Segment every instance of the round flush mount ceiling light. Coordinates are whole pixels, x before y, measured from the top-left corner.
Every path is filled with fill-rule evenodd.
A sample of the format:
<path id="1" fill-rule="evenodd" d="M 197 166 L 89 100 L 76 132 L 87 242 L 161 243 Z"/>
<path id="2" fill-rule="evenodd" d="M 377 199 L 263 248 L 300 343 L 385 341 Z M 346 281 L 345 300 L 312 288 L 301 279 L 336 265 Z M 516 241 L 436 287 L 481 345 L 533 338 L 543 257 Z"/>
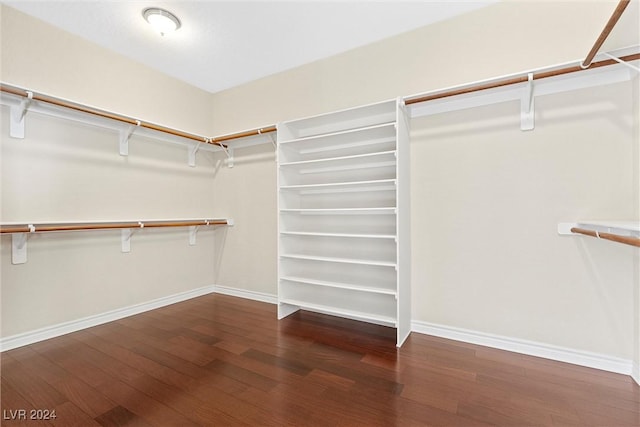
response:
<path id="1" fill-rule="evenodd" d="M 142 11 L 142 14 L 145 20 L 162 36 L 177 30 L 181 27 L 181 23 L 179 19 L 169 11 L 159 8 L 147 8 Z"/>

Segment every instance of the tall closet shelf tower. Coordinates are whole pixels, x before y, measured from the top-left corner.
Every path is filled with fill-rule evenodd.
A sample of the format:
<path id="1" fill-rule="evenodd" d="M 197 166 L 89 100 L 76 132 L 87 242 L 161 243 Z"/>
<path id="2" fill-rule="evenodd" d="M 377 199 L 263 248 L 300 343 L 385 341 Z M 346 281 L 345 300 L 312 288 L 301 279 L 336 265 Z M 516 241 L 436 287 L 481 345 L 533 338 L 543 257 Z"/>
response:
<path id="1" fill-rule="evenodd" d="M 397 346 L 401 345 L 410 332 L 410 279 L 409 204 L 409 134 L 408 117 L 402 100 L 392 100 L 278 124 L 277 158 L 278 162 L 279 259 L 278 268 L 278 317 L 283 318 L 301 309 L 316 311 L 393 327 L 397 329 Z"/>

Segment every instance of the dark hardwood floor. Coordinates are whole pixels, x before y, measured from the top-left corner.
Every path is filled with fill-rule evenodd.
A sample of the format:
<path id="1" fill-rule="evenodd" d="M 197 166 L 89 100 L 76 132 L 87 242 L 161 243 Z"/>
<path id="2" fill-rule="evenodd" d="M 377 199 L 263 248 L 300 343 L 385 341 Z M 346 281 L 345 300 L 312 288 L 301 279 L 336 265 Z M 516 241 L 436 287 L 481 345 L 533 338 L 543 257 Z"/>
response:
<path id="1" fill-rule="evenodd" d="M 1 401 L 3 425 L 124 426 L 264 425 L 375 426 L 483 426 L 487 425 L 640 426 L 640 389 L 630 377 L 413 333 L 400 351 L 395 348 L 395 330 L 303 311 L 277 322 L 274 305 L 220 295 L 210 295 L 6 352 L 1 355 Z M 55 410 L 56 419 L 29 420 L 32 415 L 43 419 L 49 410 Z"/>

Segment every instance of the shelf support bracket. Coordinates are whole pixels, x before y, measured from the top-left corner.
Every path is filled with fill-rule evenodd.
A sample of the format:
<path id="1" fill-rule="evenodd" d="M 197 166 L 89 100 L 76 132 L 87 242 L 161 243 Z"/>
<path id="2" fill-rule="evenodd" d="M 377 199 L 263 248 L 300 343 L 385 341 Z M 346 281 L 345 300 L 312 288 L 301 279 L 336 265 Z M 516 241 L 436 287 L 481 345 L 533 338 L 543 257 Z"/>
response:
<path id="1" fill-rule="evenodd" d="M 191 246 L 195 246 L 196 244 L 196 240 L 197 232 L 199 228 L 199 226 L 190 226 L 189 229 L 189 245 Z M 209 225 L 209 223 L 207 220 L 206 225 Z"/>
<path id="2" fill-rule="evenodd" d="M 16 138 L 23 139 L 25 135 L 25 117 L 28 110 L 30 106 L 33 101 L 33 92 L 27 90 L 27 97 L 21 101 L 19 105 L 13 106 L 11 107 L 10 118 L 10 137 Z"/>
<path id="3" fill-rule="evenodd" d="M 129 153 L 129 140 L 135 131 L 141 124 L 140 120 L 136 120 L 136 124 L 131 126 L 126 129 L 120 130 L 119 153 L 122 156 L 127 156 Z"/>
<path id="4" fill-rule="evenodd" d="M 271 142 L 274 148 L 275 149 L 277 150 L 276 137 L 271 133 L 268 134 L 269 139 Z M 259 132 L 261 132 L 260 130 Z"/>
<path id="5" fill-rule="evenodd" d="M 134 233 L 137 230 L 133 229 L 129 228 L 130 229 L 122 229 L 121 232 L 121 244 L 122 252 L 125 253 L 129 253 L 131 250 L 130 244 L 131 238 Z M 142 222 L 138 222 L 139 226 L 139 230 L 140 229 L 144 228 L 144 224 Z"/>
<path id="6" fill-rule="evenodd" d="M 201 145 L 200 143 L 196 143 L 192 148 L 188 149 L 188 164 L 191 168 L 196 166 L 196 155 L 199 150 Z M 208 144 L 208 139 L 204 142 Z"/>
<path id="7" fill-rule="evenodd" d="M 19 264 L 23 264 L 27 262 L 27 241 L 30 233 L 35 232 L 35 228 L 32 223 L 28 225 L 29 233 L 16 233 L 12 234 L 12 264 L 16 265 Z"/>
<path id="8" fill-rule="evenodd" d="M 533 93 L 533 73 L 528 73 L 528 79 L 525 91 L 521 99 L 521 129 L 522 131 L 534 129 L 535 109 L 534 103 L 535 99 Z"/>
<path id="9" fill-rule="evenodd" d="M 233 168 L 234 166 L 234 158 L 233 149 L 228 147 L 225 147 L 222 143 L 220 146 L 227 156 L 226 164 L 229 168 Z"/>

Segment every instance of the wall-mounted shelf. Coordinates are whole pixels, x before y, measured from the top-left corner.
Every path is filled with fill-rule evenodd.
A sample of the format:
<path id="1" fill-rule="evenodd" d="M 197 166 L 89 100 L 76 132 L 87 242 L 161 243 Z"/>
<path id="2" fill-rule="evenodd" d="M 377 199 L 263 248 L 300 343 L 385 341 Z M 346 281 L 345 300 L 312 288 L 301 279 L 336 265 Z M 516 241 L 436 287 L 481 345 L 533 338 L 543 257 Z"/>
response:
<path id="1" fill-rule="evenodd" d="M 331 237 L 342 238 L 351 238 L 374 239 L 395 239 L 397 235 L 393 234 L 364 234 L 342 233 L 335 233 L 313 232 L 299 232 L 281 231 L 280 233 L 281 235 L 302 236 Z"/>
<path id="2" fill-rule="evenodd" d="M 12 234 L 12 264 L 22 264 L 27 262 L 27 241 L 29 236 L 34 233 L 104 230 L 112 230 L 117 229 L 121 230 L 122 253 L 130 252 L 130 241 L 134 232 L 145 228 L 156 228 L 189 227 L 189 245 L 195 245 L 197 233 L 200 227 L 221 226 L 232 226 L 234 223 L 232 219 L 221 218 L 207 219 L 195 219 L 152 220 L 124 221 L 102 221 L 80 222 L 60 222 L 38 223 L 17 222 L 0 224 L 0 234 Z"/>
<path id="3" fill-rule="evenodd" d="M 126 116 L 121 114 L 82 104 L 49 95 L 38 93 L 0 82 L 0 104 L 10 107 L 9 133 L 11 137 L 21 139 L 25 137 L 26 117 L 28 113 L 36 113 L 78 122 L 112 130 L 117 133 L 119 141 L 119 154 L 126 157 L 129 153 L 129 143 L 132 136 L 141 136 L 165 142 L 187 146 L 187 161 L 190 166 L 195 167 L 196 157 L 199 150 L 213 152 L 224 151 L 227 156 L 227 165 L 233 168 L 233 149 L 246 147 L 269 142 L 275 145 L 275 137 L 273 133 L 277 130 L 275 126 L 271 126 L 225 135 L 214 137 L 203 136 Z M 228 143 L 232 140 L 243 140 L 239 142 L 234 142 L 232 146 Z"/>
<path id="4" fill-rule="evenodd" d="M 638 247 L 640 247 L 640 221 L 621 221 L 617 220 L 611 221 L 598 220 L 594 221 L 583 221 L 571 223 L 558 223 L 558 233 L 561 235 L 585 235 Z"/>
<path id="5" fill-rule="evenodd" d="M 301 259 L 306 260 L 336 263 L 356 264 L 373 266 L 390 267 L 396 268 L 397 266 L 395 262 L 378 261 L 366 259 L 343 258 L 339 257 L 317 256 L 312 255 L 296 254 L 281 254 L 280 256 L 284 258 Z"/>
<path id="6" fill-rule="evenodd" d="M 281 277 L 281 280 L 306 284 L 311 285 L 330 287 L 334 288 L 376 293 L 396 296 L 396 289 L 389 289 L 367 286 L 331 281 L 325 281 L 303 277 Z"/>

